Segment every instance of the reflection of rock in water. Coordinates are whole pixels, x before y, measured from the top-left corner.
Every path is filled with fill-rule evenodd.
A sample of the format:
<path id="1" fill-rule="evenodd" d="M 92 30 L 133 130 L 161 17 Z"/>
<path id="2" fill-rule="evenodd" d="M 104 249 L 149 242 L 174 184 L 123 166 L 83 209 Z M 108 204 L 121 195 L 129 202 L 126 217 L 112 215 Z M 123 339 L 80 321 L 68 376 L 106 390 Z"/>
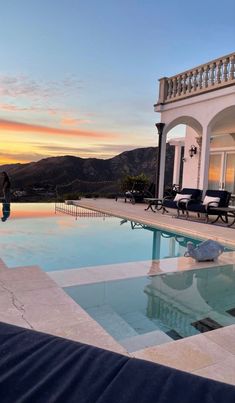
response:
<path id="1" fill-rule="evenodd" d="M 2 217 L 1 219 L 4 223 L 10 216 L 10 203 L 7 203 L 3 202 L 2 205 Z"/>

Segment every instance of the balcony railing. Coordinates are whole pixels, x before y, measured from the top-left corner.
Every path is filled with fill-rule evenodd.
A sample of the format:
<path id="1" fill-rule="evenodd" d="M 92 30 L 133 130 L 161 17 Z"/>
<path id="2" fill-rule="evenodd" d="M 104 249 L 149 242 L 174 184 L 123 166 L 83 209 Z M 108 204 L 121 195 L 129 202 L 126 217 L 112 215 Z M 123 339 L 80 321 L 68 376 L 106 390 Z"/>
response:
<path id="1" fill-rule="evenodd" d="M 160 78 L 159 97 L 157 105 L 177 101 L 185 98 L 190 97 L 234 84 L 235 84 L 235 53 L 219 58 L 171 77 Z"/>

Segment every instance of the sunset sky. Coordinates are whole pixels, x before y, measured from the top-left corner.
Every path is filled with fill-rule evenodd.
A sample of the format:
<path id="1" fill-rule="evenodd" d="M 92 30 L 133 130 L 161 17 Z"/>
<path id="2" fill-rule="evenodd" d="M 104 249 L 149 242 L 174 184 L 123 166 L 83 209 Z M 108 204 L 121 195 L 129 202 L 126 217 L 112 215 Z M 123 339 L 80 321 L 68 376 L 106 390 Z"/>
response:
<path id="1" fill-rule="evenodd" d="M 36 161 L 49 156 L 72 155 L 83 157 L 109 158 L 126 150 L 157 145 L 155 122 L 159 121 L 159 115 L 153 112 L 153 105 L 157 99 L 159 77 L 173 75 L 200 64 L 235 51 L 235 0 L 229 0 L 225 3 L 200 0 L 193 2 L 182 0 L 91 0 L 1 0 L 0 15 L 0 143 L 1 147 L 0 164 Z M 169 136 L 183 135 L 183 127 L 177 127 Z"/>

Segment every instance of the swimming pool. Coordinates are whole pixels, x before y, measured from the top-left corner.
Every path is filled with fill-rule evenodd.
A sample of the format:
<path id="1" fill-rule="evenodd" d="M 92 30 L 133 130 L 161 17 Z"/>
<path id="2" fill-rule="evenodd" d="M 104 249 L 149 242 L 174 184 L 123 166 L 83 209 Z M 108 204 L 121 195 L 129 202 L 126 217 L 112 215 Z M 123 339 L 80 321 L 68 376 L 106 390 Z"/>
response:
<path id="1" fill-rule="evenodd" d="M 149 277 L 140 277 L 85 285 L 65 287 L 64 290 L 79 304 L 109 333 L 130 352 L 136 351 L 149 346 L 160 344 L 212 330 L 235 323 L 235 265 L 226 265 L 228 266 L 157 275 Z"/>
<path id="2" fill-rule="evenodd" d="M 11 218 L 1 224 L 1 237 L 0 241 L 1 257 L 6 264 L 10 267 L 33 265 L 38 265 L 45 271 L 61 270 L 110 264 L 157 259 L 162 259 L 170 257 L 182 256 L 186 249 L 187 240 L 196 243 L 200 241 L 169 232 L 159 230 L 133 222 L 110 216 L 106 217 L 91 211 L 80 208 L 77 220 L 72 216 L 61 213 L 55 214 L 55 204 L 47 204 L 29 203 L 27 204 L 11 204 Z"/>

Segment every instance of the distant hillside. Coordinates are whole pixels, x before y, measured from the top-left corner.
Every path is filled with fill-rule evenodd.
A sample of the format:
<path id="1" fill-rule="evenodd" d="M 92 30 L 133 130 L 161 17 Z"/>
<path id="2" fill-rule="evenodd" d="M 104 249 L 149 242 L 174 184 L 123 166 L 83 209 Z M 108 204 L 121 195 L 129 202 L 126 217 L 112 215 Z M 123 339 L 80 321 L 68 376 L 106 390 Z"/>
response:
<path id="1" fill-rule="evenodd" d="M 52 188 L 58 185 L 65 185 L 72 182 L 90 182 L 94 183 L 106 181 L 116 183 L 126 174 L 135 175 L 142 173 L 146 174 L 151 181 L 155 181 L 155 177 L 157 160 L 157 147 L 149 147 L 147 148 L 141 148 L 130 151 L 126 151 L 112 158 L 106 160 L 93 158 L 89 158 L 85 159 L 77 157 L 71 156 L 54 157 L 43 159 L 37 162 L 33 162 L 25 164 L 13 164 L 0 166 L 0 170 L 7 171 L 11 179 L 13 189 L 28 189 L 34 187 L 48 187 Z M 166 184 L 171 186 L 172 178 L 173 163 L 174 155 L 174 147 L 167 145 L 166 168 Z"/>

